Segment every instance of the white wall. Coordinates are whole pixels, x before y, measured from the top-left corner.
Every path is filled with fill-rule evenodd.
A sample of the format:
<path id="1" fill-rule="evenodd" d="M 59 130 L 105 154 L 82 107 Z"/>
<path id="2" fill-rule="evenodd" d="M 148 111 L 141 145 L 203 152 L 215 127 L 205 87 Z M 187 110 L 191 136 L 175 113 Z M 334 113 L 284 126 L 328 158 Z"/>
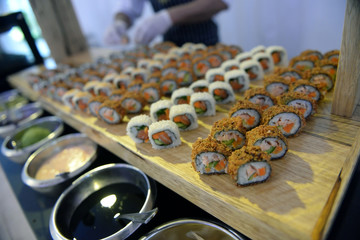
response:
<path id="1" fill-rule="evenodd" d="M 322 52 L 340 48 L 345 10 L 346 0 L 232 0 L 233 4 L 231 8 L 218 14 L 215 19 L 219 26 L 219 33 L 221 42 L 228 44 L 234 44 L 239 45 L 246 51 L 258 45 L 282 45 L 288 52 L 289 58 L 297 55 L 302 51 L 308 49 L 316 49 Z M 112 19 L 116 4 L 119 0 L 72 0 L 79 19 L 80 24 L 86 36 L 90 36 L 90 45 L 104 46 L 103 35 L 106 28 L 110 23 Z M 146 4 L 143 18 L 152 14 L 152 10 L 150 4 Z M 129 35 L 133 34 L 134 29 L 132 29 Z"/>

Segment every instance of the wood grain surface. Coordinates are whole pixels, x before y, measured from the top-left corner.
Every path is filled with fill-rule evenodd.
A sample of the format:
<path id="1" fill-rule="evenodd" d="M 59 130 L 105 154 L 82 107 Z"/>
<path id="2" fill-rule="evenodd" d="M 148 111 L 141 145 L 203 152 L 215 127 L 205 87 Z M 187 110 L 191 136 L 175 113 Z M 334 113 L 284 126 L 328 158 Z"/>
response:
<path id="1" fill-rule="evenodd" d="M 152 148 L 150 144 L 135 144 L 126 134 L 126 123 L 132 116 L 126 117 L 124 123 L 116 125 L 109 125 L 102 121 L 87 114 L 73 110 L 46 97 L 40 96 L 38 100 L 46 110 L 60 117 L 67 123 L 129 163 L 141 169 L 148 175 L 219 219 L 252 239 L 321 239 L 324 235 L 324 228 L 333 205 L 333 195 L 337 195 L 339 176 L 345 162 L 350 162 L 349 172 L 355 159 L 347 159 L 350 153 L 355 154 L 359 150 L 352 148 L 360 123 L 354 120 L 329 115 L 328 110 L 332 107 L 330 98 L 321 103 L 318 113 L 309 120 L 303 132 L 297 137 L 289 139 L 289 151 L 283 159 L 272 161 L 273 171 L 269 180 L 265 183 L 247 187 L 237 187 L 228 175 L 200 175 L 191 167 L 191 145 L 198 137 L 205 138 L 210 132 L 211 126 L 216 120 L 227 116 L 227 112 L 231 105 L 225 106 L 217 106 L 217 114 L 213 117 L 199 117 L 199 128 L 188 132 L 181 132 L 182 145 L 172 149 L 156 150 Z M 24 95 L 37 98 L 35 94 L 24 81 L 24 76 L 12 77 L 10 82 L 20 90 Z"/>

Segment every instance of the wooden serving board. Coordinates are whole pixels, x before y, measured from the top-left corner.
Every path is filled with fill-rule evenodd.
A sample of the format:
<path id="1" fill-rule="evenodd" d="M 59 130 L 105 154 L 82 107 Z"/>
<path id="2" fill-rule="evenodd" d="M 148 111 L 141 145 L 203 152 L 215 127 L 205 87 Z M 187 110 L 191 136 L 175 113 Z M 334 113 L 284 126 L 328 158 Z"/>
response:
<path id="1" fill-rule="evenodd" d="M 33 99 L 36 97 L 45 109 L 61 118 L 67 123 L 81 132 L 86 133 L 91 139 L 131 164 L 141 169 L 148 175 L 230 226 L 252 239 L 318 239 L 324 236 L 323 231 L 329 212 L 333 204 L 333 195 L 337 194 L 340 182 L 340 174 L 347 156 L 355 139 L 360 123 L 356 121 L 329 115 L 327 110 L 331 108 L 331 99 L 327 98 L 320 104 L 319 113 L 308 120 L 303 132 L 297 137 L 289 139 L 289 150 L 283 159 L 272 161 L 273 171 L 268 181 L 262 184 L 246 187 L 237 187 L 229 175 L 200 175 L 191 167 L 191 156 L 192 144 L 198 137 L 205 138 L 210 132 L 212 124 L 217 120 L 228 116 L 227 112 L 231 105 L 221 107 L 217 106 L 217 114 L 213 117 L 199 117 L 199 128 L 188 132 L 181 132 L 182 144 L 176 148 L 160 150 L 153 149 L 150 144 L 135 144 L 126 134 L 127 117 L 124 123 L 116 125 L 110 125 L 88 114 L 73 110 L 46 97 L 39 96 L 24 82 L 24 78 L 20 76 L 11 79 L 11 84 L 16 87 L 25 95 Z"/>

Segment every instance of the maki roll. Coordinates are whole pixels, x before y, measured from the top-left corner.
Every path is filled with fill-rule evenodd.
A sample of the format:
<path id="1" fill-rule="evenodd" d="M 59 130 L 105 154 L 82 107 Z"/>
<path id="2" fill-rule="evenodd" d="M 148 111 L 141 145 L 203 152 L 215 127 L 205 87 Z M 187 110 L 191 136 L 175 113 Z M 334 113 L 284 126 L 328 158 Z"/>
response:
<path id="1" fill-rule="evenodd" d="M 307 78 L 308 78 L 310 83 L 314 83 L 320 91 L 327 92 L 331 91 L 334 85 L 333 79 L 329 72 L 326 70 L 322 69 L 319 67 L 311 69 L 311 71 L 307 72 Z"/>
<path id="2" fill-rule="evenodd" d="M 190 98 L 190 105 L 192 105 L 194 107 L 195 111 L 198 116 L 215 116 L 216 112 L 215 105 L 215 101 L 213 97 L 210 93 L 204 92 L 199 92 L 197 93 L 193 93 Z"/>
<path id="3" fill-rule="evenodd" d="M 85 87 L 87 83 L 89 83 L 88 79 L 86 78 L 81 77 L 77 76 L 72 76 L 74 77 L 70 77 L 70 80 L 72 84 L 73 88 L 80 89 L 78 90 L 89 91 L 83 88 Z"/>
<path id="4" fill-rule="evenodd" d="M 143 97 L 142 98 L 139 94 L 132 92 L 128 92 L 123 95 L 123 96 L 119 101 L 122 107 L 126 109 L 127 112 L 132 114 L 139 113 L 142 111 L 144 106 L 145 106 L 146 102 Z"/>
<path id="5" fill-rule="evenodd" d="M 146 101 L 148 103 L 152 103 L 158 101 L 161 97 L 161 91 L 159 85 L 156 83 L 144 83 L 140 91 L 140 93 Z"/>
<path id="6" fill-rule="evenodd" d="M 339 56 L 340 52 L 339 50 L 332 50 L 330 51 L 325 53 L 324 55 L 324 59 L 327 59 L 337 64 L 339 60 Z"/>
<path id="7" fill-rule="evenodd" d="M 240 46 L 234 45 L 229 45 L 227 48 L 227 49 L 231 54 L 232 58 L 235 58 L 239 53 L 243 52 L 242 48 Z"/>
<path id="8" fill-rule="evenodd" d="M 270 93 L 271 96 L 276 97 L 288 91 L 289 89 L 290 82 L 282 77 L 277 75 L 269 75 L 264 77 L 264 87 L 267 92 Z"/>
<path id="9" fill-rule="evenodd" d="M 297 81 L 298 80 L 303 79 L 303 73 L 300 71 L 294 68 L 288 67 L 277 67 L 276 69 L 275 67 L 274 73 L 282 77 L 288 81 L 289 81 L 292 83 Z"/>
<path id="10" fill-rule="evenodd" d="M 223 69 L 221 68 L 213 68 L 208 70 L 205 75 L 205 79 L 207 80 L 209 84 L 213 82 L 219 81 L 224 82 L 224 75 L 225 73 Z"/>
<path id="11" fill-rule="evenodd" d="M 288 142 L 286 138 L 279 129 L 275 126 L 261 125 L 257 127 L 246 133 L 247 146 L 260 146 L 261 150 L 271 155 L 271 160 L 280 159 L 285 155 L 288 150 Z"/>
<path id="12" fill-rule="evenodd" d="M 253 89 L 246 90 L 244 94 L 244 99 L 256 104 L 260 106 L 262 110 L 268 109 L 267 108 L 275 105 L 276 103 L 276 99 L 269 94 L 265 89 L 266 88 L 251 88 Z"/>
<path id="13" fill-rule="evenodd" d="M 208 138 L 202 139 L 198 139 L 193 143 L 191 157 L 192 161 L 192 165 L 195 170 L 201 174 L 224 174 L 228 163 L 228 158 L 231 154 L 231 150 L 224 145 L 220 143 L 215 139 L 211 136 L 206 137 Z"/>
<path id="14" fill-rule="evenodd" d="M 305 119 L 306 119 L 315 113 L 316 109 L 316 101 L 310 97 L 303 93 L 297 92 L 288 92 L 278 97 L 278 104 L 292 106 L 296 108 L 304 115 Z"/>
<path id="15" fill-rule="evenodd" d="M 113 90 L 109 98 L 111 100 L 120 100 L 127 91 L 126 89 L 115 89 L 117 90 Z"/>
<path id="16" fill-rule="evenodd" d="M 209 93 L 212 94 L 217 104 L 224 104 L 232 102 L 236 101 L 235 100 L 235 95 L 233 90 L 230 84 L 225 82 L 214 82 L 210 84 L 209 85 Z"/>
<path id="17" fill-rule="evenodd" d="M 100 106 L 98 112 L 98 116 L 104 121 L 109 124 L 117 124 L 121 122 L 124 117 L 126 113 L 126 111 L 122 106 L 120 101 L 108 100 L 107 100 L 102 104 Z"/>
<path id="18" fill-rule="evenodd" d="M 211 68 L 210 64 L 206 58 L 204 57 L 199 57 L 197 58 L 193 58 L 192 65 L 193 63 L 193 71 L 195 75 L 198 79 L 204 78 L 207 71 Z"/>
<path id="19" fill-rule="evenodd" d="M 149 139 L 151 144 L 154 149 L 159 149 L 172 148 L 180 145 L 181 144 L 180 133 L 178 128 L 176 124 L 173 122 L 169 120 L 162 120 L 164 121 L 155 122 L 150 125 L 148 135 L 149 133 Z"/>
<path id="20" fill-rule="evenodd" d="M 337 80 L 336 79 L 337 68 L 338 64 L 335 62 L 328 59 L 322 59 L 319 64 L 320 68 L 327 71 L 332 77 L 333 81 Z"/>
<path id="21" fill-rule="evenodd" d="M 247 146 L 233 152 L 229 158 L 229 164 L 228 162 L 227 172 L 235 181 L 238 186 L 246 186 L 261 183 L 266 181 L 270 177 L 272 169 L 270 163 L 270 155 L 267 153 L 262 151 L 260 147 L 256 146 Z"/>
<path id="22" fill-rule="evenodd" d="M 170 112 L 169 116 L 170 120 L 174 122 L 178 127 L 180 131 L 186 131 L 195 129 L 198 127 L 197 116 L 193 106 L 192 106 L 188 104 L 183 104 L 179 105 L 175 105 L 170 108 Z"/>
<path id="23" fill-rule="evenodd" d="M 100 82 L 94 81 L 90 81 L 92 82 L 88 82 L 83 86 L 82 90 L 89 93 L 93 96 L 96 96 L 95 90 L 95 86 Z"/>
<path id="24" fill-rule="evenodd" d="M 123 74 L 128 75 L 130 78 L 132 75 L 132 71 L 136 68 L 134 66 L 136 65 L 132 66 L 129 66 L 124 68 L 123 66 L 122 69 L 125 69 L 120 73 Z"/>
<path id="25" fill-rule="evenodd" d="M 238 61 L 234 59 L 230 59 L 232 60 L 228 60 L 224 61 L 221 65 L 221 69 L 222 68 L 224 72 L 228 72 L 227 71 L 240 69 L 240 65 Z"/>
<path id="26" fill-rule="evenodd" d="M 172 93 L 171 100 L 174 105 L 183 104 L 189 104 L 190 102 L 190 97 L 193 92 L 190 88 L 181 88 L 176 90 Z"/>
<path id="27" fill-rule="evenodd" d="M 171 63 L 164 65 L 162 69 L 161 75 L 162 77 L 166 76 L 170 74 L 172 75 L 176 75 L 177 71 L 177 64 L 175 63 Z"/>
<path id="28" fill-rule="evenodd" d="M 62 100 L 65 105 L 71 108 L 74 108 L 73 98 L 76 93 L 80 92 L 80 90 L 76 89 L 71 89 L 64 93 L 63 97 L 62 95 Z"/>
<path id="29" fill-rule="evenodd" d="M 307 50 L 306 50 L 300 53 L 300 56 L 304 56 L 309 57 L 314 61 L 317 61 L 323 59 L 324 57 L 322 53 L 316 50 L 313 50 L 309 49 Z"/>
<path id="30" fill-rule="evenodd" d="M 151 61 L 151 59 L 148 59 L 144 58 L 146 59 L 141 59 L 137 61 L 137 66 L 138 68 L 147 69 Z"/>
<path id="31" fill-rule="evenodd" d="M 208 53 L 206 57 L 206 59 L 210 64 L 211 68 L 216 68 L 220 67 L 223 61 L 224 61 L 223 56 L 219 51 L 213 51 L 209 53 Z"/>
<path id="32" fill-rule="evenodd" d="M 69 85 L 63 82 L 59 82 L 55 84 L 55 86 L 54 99 L 60 102 L 62 102 L 62 98 L 65 93 L 69 90 L 71 89 Z"/>
<path id="33" fill-rule="evenodd" d="M 243 62 L 248 60 L 252 60 L 252 54 L 249 52 L 241 52 L 243 53 L 239 53 L 235 58 L 235 59 L 239 64 Z"/>
<path id="34" fill-rule="evenodd" d="M 317 101 L 321 100 L 323 97 L 322 93 L 320 91 L 314 83 L 311 83 L 307 80 L 298 80 L 297 82 L 293 83 L 290 87 L 290 91 L 299 92 L 299 93 L 303 93 L 308 96 Z"/>
<path id="35" fill-rule="evenodd" d="M 257 53 L 262 52 L 266 52 L 266 47 L 262 45 L 259 45 L 255 47 L 250 50 L 250 52 L 253 56 L 254 55 Z"/>
<path id="36" fill-rule="evenodd" d="M 102 80 L 102 82 L 106 82 L 112 84 L 114 84 L 114 79 L 116 78 L 117 74 L 113 73 L 108 73 L 110 74 L 106 74 Z"/>
<path id="37" fill-rule="evenodd" d="M 178 87 L 177 82 L 177 78 L 175 74 L 167 74 L 167 75 L 162 77 L 159 84 L 160 86 L 161 91 L 163 95 L 171 95 Z"/>
<path id="38" fill-rule="evenodd" d="M 271 56 L 274 64 L 274 66 L 288 66 L 288 58 L 286 50 L 283 47 L 279 46 L 270 46 L 266 48 L 266 52 Z"/>
<path id="39" fill-rule="evenodd" d="M 179 68 L 179 69 L 176 76 L 177 76 L 177 82 L 179 86 L 188 86 L 194 82 L 196 78 L 191 69 L 192 68 Z"/>
<path id="40" fill-rule="evenodd" d="M 248 89 L 250 84 L 248 75 L 246 74 L 244 70 L 233 70 L 226 72 L 224 76 L 226 82 L 231 85 L 232 88 L 234 92 L 240 92 L 244 91 Z"/>
<path id="41" fill-rule="evenodd" d="M 208 81 L 204 80 L 198 80 L 196 81 L 190 85 L 190 89 L 192 89 L 194 93 L 199 92 L 208 92 L 208 88 L 209 84 Z"/>
<path id="42" fill-rule="evenodd" d="M 180 58 L 177 64 L 177 65 L 179 69 L 182 68 L 190 68 L 190 69 L 192 68 L 192 64 L 191 57 L 189 56 L 185 56 L 181 58 Z"/>
<path id="43" fill-rule="evenodd" d="M 242 120 L 242 126 L 246 128 L 246 130 L 249 130 L 259 125 L 260 124 L 262 115 L 262 111 L 260 106 L 249 101 L 243 100 L 245 101 L 238 101 L 229 111 L 229 117 L 240 117 Z"/>
<path id="44" fill-rule="evenodd" d="M 177 62 L 178 58 L 179 58 L 177 54 L 173 53 L 169 53 L 165 55 L 163 61 L 164 66 L 170 64 L 177 64 Z"/>
<path id="45" fill-rule="evenodd" d="M 149 68 L 147 68 L 150 74 L 158 72 L 162 73 L 161 72 L 162 66 L 163 66 L 161 61 L 153 60 L 149 62 L 148 67 Z"/>
<path id="46" fill-rule="evenodd" d="M 73 102 L 76 110 L 79 110 L 83 112 L 87 112 L 88 110 L 88 105 L 89 101 L 92 96 L 90 93 L 86 92 L 78 91 L 73 97 Z"/>
<path id="47" fill-rule="evenodd" d="M 273 60 L 270 54 L 269 54 L 265 52 L 259 52 L 255 54 L 251 57 L 256 61 L 258 61 L 262 67 L 263 70 L 265 74 L 267 74 L 272 73 L 274 69 L 274 65 Z"/>
<path id="48" fill-rule="evenodd" d="M 218 141 L 223 144 L 227 146 L 229 149 L 234 150 L 241 148 L 245 144 L 246 140 L 246 128 L 242 125 L 243 119 L 239 117 L 232 117 L 230 118 L 224 118 L 215 122 L 212 127 L 210 135 Z"/>
<path id="49" fill-rule="evenodd" d="M 169 100 L 160 100 L 156 102 L 151 104 L 150 109 L 150 114 L 151 118 L 154 122 L 164 120 L 169 120 L 170 107 L 173 105 L 171 101 Z"/>
<path id="50" fill-rule="evenodd" d="M 161 72 L 155 72 L 149 75 L 148 83 L 159 83 L 161 79 Z"/>
<path id="51" fill-rule="evenodd" d="M 143 84 L 144 83 L 143 80 L 139 79 L 136 79 L 132 80 L 130 84 L 129 84 L 127 89 L 129 92 L 133 92 L 139 94 Z"/>
<path id="52" fill-rule="evenodd" d="M 103 103 L 107 100 L 108 100 L 108 98 L 104 96 L 94 96 L 96 97 L 92 97 L 89 101 L 88 107 L 90 112 L 93 116 L 98 117 L 98 112 L 101 105 Z"/>
<path id="53" fill-rule="evenodd" d="M 317 60 L 315 60 L 310 56 L 299 56 L 295 57 L 290 60 L 289 67 L 295 68 L 296 69 L 300 71 L 303 71 L 311 69 L 317 66 L 318 65 Z"/>
<path id="54" fill-rule="evenodd" d="M 129 84 L 131 83 L 131 77 L 129 75 L 125 74 L 119 74 L 121 75 L 117 75 L 114 79 L 114 86 L 115 84 L 116 88 L 121 89 L 127 89 Z"/>
<path id="55" fill-rule="evenodd" d="M 133 70 L 131 74 L 131 78 L 132 76 L 133 81 L 136 80 L 141 80 L 143 82 L 147 82 L 149 73 L 148 72 L 146 69 L 140 68 L 137 68 L 133 69 Z"/>
<path id="56" fill-rule="evenodd" d="M 149 127 L 152 123 L 152 121 L 150 117 L 146 115 L 142 114 L 131 118 L 126 127 L 127 135 L 131 137 L 132 140 L 136 143 L 145 143 L 149 142 L 149 134 L 148 136 Z"/>
<path id="57" fill-rule="evenodd" d="M 106 82 L 99 82 L 99 83 L 95 85 L 94 90 L 95 95 L 100 96 L 110 96 L 114 88 L 113 84 Z"/>
<path id="58" fill-rule="evenodd" d="M 242 62 L 240 65 L 240 69 L 242 69 L 248 74 L 250 82 L 251 81 L 263 80 L 264 72 L 259 62 L 255 60 L 249 60 Z"/>
<path id="59" fill-rule="evenodd" d="M 262 120 L 262 124 L 267 125 L 273 126 L 277 126 L 281 131 L 285 137 L 293 137 L 299 134 L 302 129 L 305 125 L 305 119 L 303 115 L 299 110 L 294 107 L 285 105 L 277 105 L 269 108 L 264 111 Z"/>

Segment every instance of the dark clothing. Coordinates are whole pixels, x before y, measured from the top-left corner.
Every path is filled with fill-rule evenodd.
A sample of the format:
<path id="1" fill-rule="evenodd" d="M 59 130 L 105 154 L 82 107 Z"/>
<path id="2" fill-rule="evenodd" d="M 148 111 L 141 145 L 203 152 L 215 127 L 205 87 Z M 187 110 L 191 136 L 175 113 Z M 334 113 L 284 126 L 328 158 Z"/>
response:
<path id="1" fill-rule="evenodd" d="M 218 30 L 217 26 L 212 19 L 205 21 L 193 24 L 189 24 L 177 25 L 170 28 L 164 35 L 164 41 L 169 41 L 173 42 L 177 45 L 180 46 L 187 42 L 198 43 L 202 43 L 206 45 L 215 45 L 219 41 L 218 36 Z M 172 7 L 178 5 L 187 3 L 193 0 L 150 0 L 151 3 L 155 12 Z"/>

